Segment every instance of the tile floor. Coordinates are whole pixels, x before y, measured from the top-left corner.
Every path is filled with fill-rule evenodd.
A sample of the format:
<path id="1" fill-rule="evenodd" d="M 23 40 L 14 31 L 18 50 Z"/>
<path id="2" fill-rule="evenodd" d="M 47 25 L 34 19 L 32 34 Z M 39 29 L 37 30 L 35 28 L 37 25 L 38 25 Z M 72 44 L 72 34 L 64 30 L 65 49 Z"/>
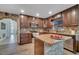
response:
<path id="1" fill-rule="evenodd" d="M 12 44 L 2 45 L 0 47 L 0 55 L 33 55 L 33 49 L 34 51 L 33 47 L 33 44 L 32 43 L 23 45 L 18 45 L 15 43 L 16 44 Z"/>
<path id="2" fill-rule="evenodd" d="M 34 44 L 32 43 L 21 45 L 19 45 L 15 43 L 8 43 L 10 44 L 6 44 L 0 45 L 0 55 L 34 55 L 34 51 L 33 53 L 34 49 L 33 46 L 34 48 Z M 73 53 L 66 50 L 64 50 L 64 54 L 67 55 L 74 55 Z M 78 55 L 79 55 L 79 53 L 75 54 Z"/>

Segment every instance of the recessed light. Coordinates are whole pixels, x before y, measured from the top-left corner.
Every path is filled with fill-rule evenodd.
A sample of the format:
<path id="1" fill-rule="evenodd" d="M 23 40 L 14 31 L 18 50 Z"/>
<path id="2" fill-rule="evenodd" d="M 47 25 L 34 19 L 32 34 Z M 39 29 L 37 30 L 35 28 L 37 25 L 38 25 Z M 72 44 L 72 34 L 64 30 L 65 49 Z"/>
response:
<path id="1" fill-rule="evenodd" d="M 41 14 L 37 13 L 36 12 L 36 16 L 39 16 Z"/>
<path id="2" fill-rule="evenodd" d="M 49 11 L 48 14 L 52 14 L 52 11 Z"/>
<path id="3" fill-rule="evenodd" d="M 21 9 L 21 13 L 25 12 L 23 11 L 25 10 Z"/>

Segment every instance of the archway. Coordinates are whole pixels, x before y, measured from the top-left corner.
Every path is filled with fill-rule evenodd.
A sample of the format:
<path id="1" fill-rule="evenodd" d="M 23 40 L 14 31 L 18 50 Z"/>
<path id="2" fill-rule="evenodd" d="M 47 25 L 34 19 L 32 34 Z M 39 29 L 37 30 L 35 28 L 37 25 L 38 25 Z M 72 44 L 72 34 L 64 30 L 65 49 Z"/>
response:
<path id="1" fill-rule="evenodd" d="M 17 41 L 17 22 L 9 18 L 3 18 L 5 19 L 1 19 L 0 22 L 0 45 L 5 44 L 9 44 L 18 42 Z"/>

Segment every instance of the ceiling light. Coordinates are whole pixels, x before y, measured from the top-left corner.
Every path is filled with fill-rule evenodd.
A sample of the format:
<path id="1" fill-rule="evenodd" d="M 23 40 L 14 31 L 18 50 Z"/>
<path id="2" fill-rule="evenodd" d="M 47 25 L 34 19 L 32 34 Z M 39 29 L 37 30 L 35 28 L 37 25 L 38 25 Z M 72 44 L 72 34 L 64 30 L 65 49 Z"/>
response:
<path id="1" fill-rule="evenodd" d="M 41 14 L 37 13 L 36 12 L 36 16 L 39 16 Z"/>
<path id="2" fill-rule="evenodd" d="M 25 10 L 21 10 L 21 13 L 25 12 L 23 11 Z"/>
<path id="3" fill-rule="evenodd" d="M 52 14 L 52 11 L 49 11 L 48 14 Z"/>

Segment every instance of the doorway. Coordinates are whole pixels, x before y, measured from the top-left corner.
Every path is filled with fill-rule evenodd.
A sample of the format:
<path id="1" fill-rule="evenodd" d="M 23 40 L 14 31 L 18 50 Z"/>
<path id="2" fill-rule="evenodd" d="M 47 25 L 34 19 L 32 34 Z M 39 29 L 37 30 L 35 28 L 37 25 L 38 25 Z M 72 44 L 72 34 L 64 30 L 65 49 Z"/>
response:
<path id="1" fill-rule="evenodd" d="M 17 31 L 18 28 L 16 28 L 20 26 L 18 25 L 17 27 L 17 22 L 11 19 L 7 19 L 9 18 L 5 19 L 1 19 L 0 22 L 0 55 L 33 55 L 34 53 L 34 48 L 32 47 L 34 47 L 33 43 L 22 45 L 18 45 L 17 42 L 18 42 L 17 38 L 19 33 Z"/>
<path id="2" fill-rule="evenodd" d="M 0 37 L 1 41 L 0 42 L 2 42 L 0 45 L 3 44 L 1 45 L 6 44 L 16 43 L 17 41 L 16 37 L 17 39 L 17 25 L 16 21 L 15 21 L 11 19 L 3 19 L 1 20 L 0 21 Z"/>
<path id="3" fill-rule="evenodd" d="M 3 19 L 1 19 L 0 22 L 0 52 L 1 56 L 3 54 L 14 54 L 12 53 L 16 52 L 17 38 L 17 22 L 14 20 L 7 18 Z"/>

